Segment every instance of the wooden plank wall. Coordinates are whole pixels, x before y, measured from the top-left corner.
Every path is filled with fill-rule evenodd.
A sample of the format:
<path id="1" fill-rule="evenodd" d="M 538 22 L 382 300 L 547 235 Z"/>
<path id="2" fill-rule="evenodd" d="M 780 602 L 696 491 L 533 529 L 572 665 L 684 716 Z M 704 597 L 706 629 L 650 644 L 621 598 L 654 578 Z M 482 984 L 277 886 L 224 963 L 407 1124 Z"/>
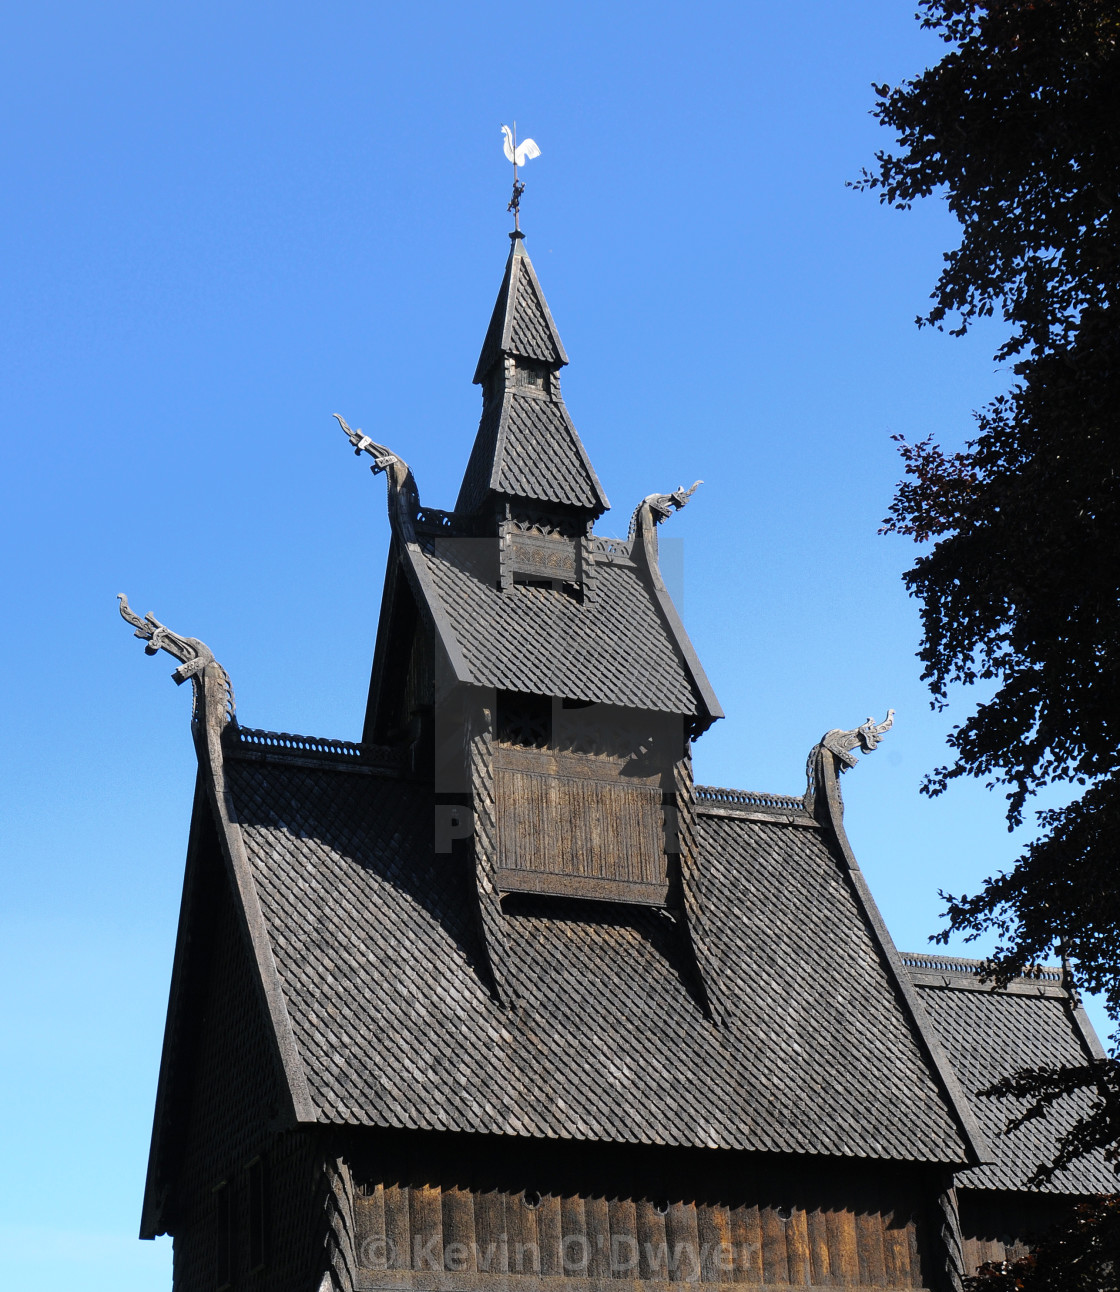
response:
<path id="1" fill-rule="evenodd" d="M 1065 1215 L 1074 1200 L 1050 1195 L 961 1190 L 959 1198 L 965 1264 L 969 1273 L 974 1273 L 982 1264 L 1017 1260 L 1029 1254 L 1032 1244 Z"/>
<path id="2" fill-rule="evenodd" d="M 499 868 L 519 872 L 556 874 L 593 880 L 655 885 L 667 882 L 661 787 L 598 779 L 556 775 L 497 766 L 495 776 L 495 804 L 498 824 Z"/>
<path id="3" fill-rule="evenodd" d="M 848 1206 L 670 1201 L 576 1193 L 544 1194 L 495 1188 L 471 1189 L 454 1184 L 382 1179 L 360 1185 L 355 1205 L 359 1261 L 364 1268 L 527 1276 L 730 1283 L 760 1286 L 858 1286 L 901 1289 L 924 1286 L 918 1227 L 909 1207 L 894 1209 L 870 1200 Z"/>

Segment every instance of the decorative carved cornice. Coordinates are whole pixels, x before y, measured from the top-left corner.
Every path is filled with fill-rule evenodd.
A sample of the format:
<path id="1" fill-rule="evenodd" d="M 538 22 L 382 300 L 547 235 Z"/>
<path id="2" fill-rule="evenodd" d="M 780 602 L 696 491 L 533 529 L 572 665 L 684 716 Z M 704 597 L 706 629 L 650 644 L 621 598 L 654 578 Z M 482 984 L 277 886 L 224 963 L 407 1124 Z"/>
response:
<path id="1" fill-rule="evenodd" d="M 119 610 L 122 618 L 135 629 L 134 635 L 145 642 L 145 654 L 155 655 L 164 650 L 181 662 L 171 675 L 177 686 L 188 680 L 192 681 L 194 696 L 193 721 L 197 722 L 205 715 L 209 717 L 208 704 L 212 702 L 219 727 L 236 721 L 235 701 L 230 679 L 224 668 L 218 663 L 209 647 L 199 639 L 179 635 L 163 624 L 150 612 L 142 619 L 133 612 L 125 594 L 118 594 Z M 211 694 L 205 686 L 208 681 L 217 685 L 221 697 Z"/>

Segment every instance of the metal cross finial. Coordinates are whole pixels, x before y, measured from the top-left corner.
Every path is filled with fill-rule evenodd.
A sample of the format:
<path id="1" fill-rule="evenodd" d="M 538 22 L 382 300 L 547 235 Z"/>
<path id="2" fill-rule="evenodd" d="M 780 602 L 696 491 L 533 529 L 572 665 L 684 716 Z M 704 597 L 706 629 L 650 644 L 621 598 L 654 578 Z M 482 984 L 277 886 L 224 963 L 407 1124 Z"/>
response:
<path id="1" fill-rule="evenodd" d="M 540 156 L 540 150 L 533 139 L 526 139 L 518 146 L 516 136 L 516 120 L 512 130 L 504 124 L 500 127 L 504 137 L 503 147 L 506 158 L 512 163 L 514 168 L 512 196 L 506 210 L 513 212 L 515 219 L 515 232 L 520 232 L 519 217 L 520 200 L 526 186 L 518 179 L 518 166 L 524 166 L 527 160 Z"/>

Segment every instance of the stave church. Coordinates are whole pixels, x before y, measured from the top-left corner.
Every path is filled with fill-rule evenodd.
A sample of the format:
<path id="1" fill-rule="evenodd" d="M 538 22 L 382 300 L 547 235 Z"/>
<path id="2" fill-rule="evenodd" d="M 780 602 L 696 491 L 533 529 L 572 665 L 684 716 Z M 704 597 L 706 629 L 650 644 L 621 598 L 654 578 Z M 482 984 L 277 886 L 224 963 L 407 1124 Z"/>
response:
<path id="1" fill-rule="evenodd" d="M 414 474 L 399 453 L 340 422 L 353 447 L 386 482 L 391 543 L 360 743 L 242 726 L 229 677 L 206 644 L 120 605 L 148 653 L 168 652 L 191 687 L 198 772 L 140 1232 L 173 1235 L 175 1292 L 623 1292 L 679 1292 L 696 1284 L 737 1284 L 774 1292 L 820 1287 L 957 1290 L 981 1262 L 1019 1255 L 1064 1206 L 1116 1184 L 1101 1156 L 1089 1156 L 1040 1187 L 1031 1176 L 1084 1107 L 1077 1099 L 1008 1133 L 1014 1109 L 981 1093 L 1001 1076 L 1039 1061 L 1080 1063 L 1102 1049 L 1061 969 L 1046 967 L 996 990 L 975 961 L 897 951 L 845 835 L 840 777 L 883 739 L 891 720 L 828 730 L 808 754 L 807 784 L 783 795 L 694 784 L 691 749 L 723 712 L 660 573 L 657 535 L 692 492 L 651 493 L 634 508 L 625 537 L 599 532 L 609 503 L 560 393 L 567 356 L 519 230 L 515 231 L 474 376 L 483 404 L 457 499 L 447 511 L 422 504 Z"/>

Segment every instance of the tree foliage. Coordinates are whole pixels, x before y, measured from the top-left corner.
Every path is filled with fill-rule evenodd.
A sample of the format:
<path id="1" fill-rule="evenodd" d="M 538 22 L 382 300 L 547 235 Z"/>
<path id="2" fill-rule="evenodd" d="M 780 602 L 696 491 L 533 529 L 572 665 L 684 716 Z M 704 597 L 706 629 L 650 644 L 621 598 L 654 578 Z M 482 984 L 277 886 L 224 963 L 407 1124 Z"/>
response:
<path id="1" fill-rule="evenodd" d="M 1106 1292 L 1117 1287 L 1117 1272 L 1120 1267 L 1120 1197 L 1098 1198 L 1078 1204 L 1070 1221 L 1041 1241 L 1030 1255 L 1022 1259 L 982 1265 L 976 1276 L 964 1280 L 966 1292 Z"/>
<path id="2" fill-rule="evenodd" d="M 920 22 L 949 46 L 943 58 L 921 76 L 896 87 L 876 86 L 876 117 L 899 139 L 855 185 L 904 210 L 919 198 L 941 194 L 961 224 L 960 245 L 946 254 L 928 312 L 917 322 L 964 333 L 977 318 L 1000 314 L 1010 329 L 997 357 L 1009 364 L 1009 390 L 978 413 L 975 438 L 953 453 L 928 440 L 900 444 L 906 474 L 883 527 L 924 545 L 905 582 L 922 607 L 924 679 L 941 707 L 954 686 L 980 684 L 989 695 L 948 737 L 954 759 L 928 777 L 923 789 L 937 795 L 957 776 L 975 776 L 1007 789 L 1009 826 L 1018 826 L 1030 797 L 1053 783 L 1069 782 L 1072 803 L 1039 813 L 1040 832 L 1009 872 L 991 876 L 974 895 L 946 895 L 949 934 L 996 933 L 995 976 L 1005 980 L 1059 948 L 1069 957 L 1081 986 L 1104 995 L 1112 1018 L 1120 1023 L 1120 174 L 1120 0 L 921 0 Z M 1102 1083 L 1100 1070 L 1084 1074 L 1098 1093 L 1097 1143 L 1117 1136 L 1115 1065 Z"/>

